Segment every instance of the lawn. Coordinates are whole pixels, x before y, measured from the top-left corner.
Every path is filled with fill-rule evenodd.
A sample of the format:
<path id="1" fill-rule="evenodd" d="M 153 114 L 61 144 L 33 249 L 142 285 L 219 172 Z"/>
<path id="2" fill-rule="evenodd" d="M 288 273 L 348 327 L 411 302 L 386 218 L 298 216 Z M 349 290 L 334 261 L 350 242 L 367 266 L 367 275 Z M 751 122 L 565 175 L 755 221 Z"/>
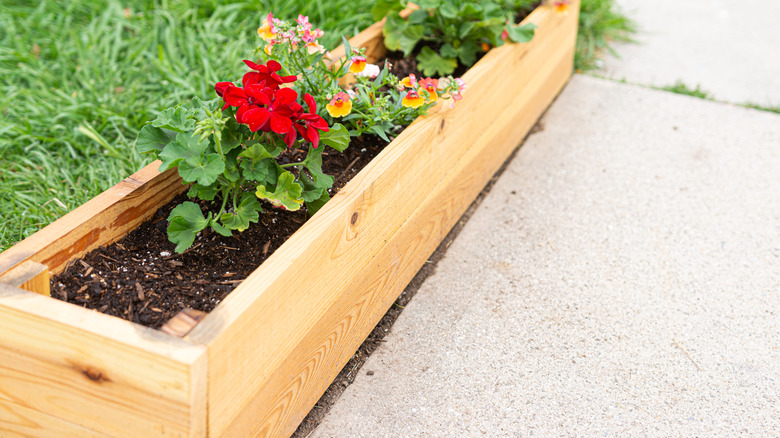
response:
<path id="1" fill-rule="evenodd" d="M 236 71 L 243 71 L 239 60 L 250 57 L 258 39 L 255 30 L 268 10 L 281 18 L 294 19 L 300 12 L 327 32 L 321 42 L 327 47 L 335 47 L 343 34 L 349 37 L 373 21 L 369 12 L 375 0 L 279 1 L 160 0 L 156 1 L 74 0 L 68 2 L 45 0 L 36 4 L 27 0 L 4 0 L 0 6 L 0 147 L 0 252 L 26 237 L 147 164 L 148 158 L 139 156 L 133 145 L 138 130 L 160 110 L 195 96 L 210 97 L 216 81 L 236 79 Z M 631 24 L 614 11 L 613 0 L 583 0 L 577 69 L 588 69 L 608 40 L 625 36 Z"/>

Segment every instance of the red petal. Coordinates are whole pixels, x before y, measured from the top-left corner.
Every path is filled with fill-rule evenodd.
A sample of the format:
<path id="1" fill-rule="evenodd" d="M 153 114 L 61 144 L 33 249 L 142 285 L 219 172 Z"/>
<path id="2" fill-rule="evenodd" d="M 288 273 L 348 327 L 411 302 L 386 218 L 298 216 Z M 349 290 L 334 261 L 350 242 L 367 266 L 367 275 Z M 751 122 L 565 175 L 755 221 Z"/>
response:
<path id="1" fill-rule="evenodd" d="M 312 113 L 316 113 L 316 109 L 317 107 L 316 102 L 312 96 L 308 93 L 306 93 L 304 97 L 304 99 L 307 104 L 309 108 L 309 112 Z"/>
<path id="2" fill-rule="evenodd" d="M 260 85 L 250 85 L 245 88 L 245 94 L 250 97 L 256 100 L 265 105 L 270 105 L 271 101 L 268 95 L 265 91 L 267 88 Z"/>
<path id="3" fill-rule="evenodd" d="M 273 60 L 269 60 L 267 64 L 267 66 L 268 70 L 272 73 L 281 70 L 281 66 L 278 62 Z"/>
<path id="4" fill-rule="evenodd" d="M 261 71 L 266 70 L 266 66 L 265 66 L 261 64 L 257 64 L 249 60 L 244 60 L 243 62 L 250 68 L 254 70 Z"/>
<path id="5" fill-rule="evenodd" d="M 217 94 L 221 97 L 222 97 L 226 89 L 230 86 L 236 86 L 231 82 L 219 82 L 215 84 L 215 90 Z"/>
<path id="6" fill-rule="evenodd" d="M 285 117 L 274 112 L 275 113 L 271 113 L 270 122 L 271 129 L 278 134 L 284 134 L 288 133 L 291 128 L 292 130 L 292 122 L 289 117 Z"/>
<path id="7" fill-rule="evenodd" d="M 245 103 L 247 99 L 244 91 L 242 88 L 234 86 L 228 86 L 224 93 L 223 98 L 228 105 L 236 107 L 240 106 Z"/>
<path id="8" fill-rule="evenodd" d="M 296 100 L 298 95 L 296 91 L 290 88 L 283 88 L 278 90 L 275 94 L 275 100 L 274 104 L 278 106 L 279 105 L 288 105 Z"/>
<path id="9" fill-rule="evenodd" d="M 254 106 L 247 103 L 241 105 L 236 112 L 236 121 L 239 123 L 245 123 L 243 118 L 245 113 L 250 110 L 257 107 Z"/>
<path id="10" fill-rule="evenodd" d="M 256 107 L 256 108 L 250 110 L 243 114 L 243 123 L 247 124 L 252 132 L 256 132 L 264 126 L 271 116 L 271 114 L 268 110 L 264 108 L 260 108 Z"/>
<path id="11" fill-rule="evenodd" d="M 295 141 L 297 137 L 295 129 L 290 129 L 285 138 L 285 143 L 288 147 L 288 148 L 292 146 Z"/>
<path id="12" fill-rule="evenodd" d="M 307 129 L 307 134 L 312 144 L 315 149 L 318 147 L 320 134 L 319 133 L 315 128 L 310 125 Z"/>

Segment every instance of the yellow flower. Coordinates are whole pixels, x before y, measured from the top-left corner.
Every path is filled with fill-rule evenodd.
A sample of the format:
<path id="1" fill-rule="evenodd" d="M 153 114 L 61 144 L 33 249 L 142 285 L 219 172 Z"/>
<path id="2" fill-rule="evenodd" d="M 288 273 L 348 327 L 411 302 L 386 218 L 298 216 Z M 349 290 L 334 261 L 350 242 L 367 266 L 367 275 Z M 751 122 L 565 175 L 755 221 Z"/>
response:
<path id="1" fill-rule="evenodd" d="M 426 78 L 419 81 L 419 86 L 428 92 L 429 96 L 428 98 L 429 102 L 436 102 L 438 99 L 437 89 L 438 85 L 438 80 L 433 78 Z"/>
<path id="2" fill-rule="evenodd" d="M 400 81 L 400 84 L 407 88 L 412 88 L 416 87 L 417 82 L 416 78 L 414 74 L 411 74 L 407 77 L 406 77 Z"/>
<path id="3" fill-rule="evenodd" d="M 271 13 L 269 13 L 265 21 L 261 27 L 257 29 L 258 36 L 266 41 L 270 42 L 272 39 L 276 38 L 276 30 L 273 24 L 273 17 Z"/>
<path id="4" fill-rule="evenodd" d="M 330 115 L 332 117 L 336 118 L 345 116 L 350 114 L 352 107 L 352 103 L 348 94 L 344 92 L 340 92 L 336 94 L 326 106 L 326 109 Z"/>
<path id="5" fill-rule="evenodd" d="M 402 100 L 402 104 L 404 107 L 415 108 L 419 107 L 425 103 L 425 99 L 421 96 L 414 90 L 410 90 Z"/>
<path id="6" fill-rule="evenodd" d="M 554 10 L 559 13 L 567 13 L 569 9 L 569 0 L 562 0 L 558 1 L 554 1 L 553 4 Z"/>
<path id="7" fill-rule="evenodd" d="M 349 69 L 350 73 L 359 73 L 363 71 L 366 65 L 366 58 L 363 56 L 353 56 L 351 59 L 351 63 Z"/>

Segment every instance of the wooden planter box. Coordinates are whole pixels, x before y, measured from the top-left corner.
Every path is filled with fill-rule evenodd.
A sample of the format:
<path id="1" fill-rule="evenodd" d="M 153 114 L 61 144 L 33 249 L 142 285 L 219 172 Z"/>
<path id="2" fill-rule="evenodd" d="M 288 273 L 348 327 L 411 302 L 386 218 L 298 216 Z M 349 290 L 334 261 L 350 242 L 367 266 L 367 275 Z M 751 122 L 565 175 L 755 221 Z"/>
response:
<path id="1" fill-rule="evenodd" d="M 464 76 L 467 86 L 464 99 L 452 109 L 442 104 L 412 124 L 212 312 L 181 338 L 31 292 L 48 290 L 48 274 L 61 271 L 67 262 L 93 248 L 117 240 L 183 189 L 174 172 L 157 173 L 154 163 L 0 255 L 0 435 L 101 437 L 108 436 L 206 436 L 213 437 L 286 436 L 291 434 L 322 393 L 479 192 L 532 127 L 571 76 L 579 2 L 573 1 L 570 13 L 561 15 L 541 6 L 526 19 L 539 26 L 532 42 L 493 49 Z M 372 58 L 382 57 L 381 24 L 376 24 L 353 39 L 353 43 L 368 46 Z"/>

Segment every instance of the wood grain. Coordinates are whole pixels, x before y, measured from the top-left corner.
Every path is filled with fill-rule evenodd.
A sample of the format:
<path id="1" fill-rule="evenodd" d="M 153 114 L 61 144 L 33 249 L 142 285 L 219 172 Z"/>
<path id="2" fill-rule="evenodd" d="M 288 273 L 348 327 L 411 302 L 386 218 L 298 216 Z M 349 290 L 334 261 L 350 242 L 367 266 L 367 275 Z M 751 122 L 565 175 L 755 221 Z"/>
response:
<path id="1" fill-rule="evenodd" d="M 160 162 L 155 161 L 96 197 L 4 252 L 0 256 L 0 275 L 28 260 L 38 262 L 47 266 L 52 274 L 59 273 L 72 258 L 78 257 L 99 246 L 108 244 L 122 237 L 156 212 L 156 210 L 186 188 L 174 168 L 161 174 L 158 170 Z"/>
<path id="2" fill-rule="evenodd" d="M 36 294 L 0 284 L 0 398 L 22 407 L 77 424 L 98 433 L 114 436 L 204 436 L 206 428 L 206 362 L 205 349 L 150 329 Z M 0 430 L 13 430 L 25 427 L 30 416 L 19 417 L 20 423 L 0 423 Z"/>
<path id="3" fill-rule="evenodd" d="M 547 8 L 540 8 L 528 18 L 539 26 L 535 40 L 529 44 L 505 46 L 491 52 L 464 76 L 468 85 L 464 100 L 451 110 L 440 104 L 430 115 L 416 121 L 218 307 L 186 337 L 209 346 L 209 428 L 214 436 L 283 436 L 291 433 L 328 384 L 489 178 L 528 131 L 571 74 L 577 14 L 555 15 Z M 237 368 L 253 371 L 240 374 L 230 372 Z M 251 343 L 255 348 L 237 348 Z"/>
<path id="4" fill-rule="evenodd" d="M 110 436 L 98 433 L 78 425 L 52 416 L 34 409 L 28 408 L 5 399 L 0 399 L 0 429 L 4 438 L 40 438 L 63 437 L 96 438 L 106 438 Z"/>
<path id="5" fill-rule="evenodd" d="M 50 296 L 50 280 L 48 266 L 28 260 L 5 273 L 0 276 L 0 282 L 9 286 L 37 293 L 46 296 Z"/>

